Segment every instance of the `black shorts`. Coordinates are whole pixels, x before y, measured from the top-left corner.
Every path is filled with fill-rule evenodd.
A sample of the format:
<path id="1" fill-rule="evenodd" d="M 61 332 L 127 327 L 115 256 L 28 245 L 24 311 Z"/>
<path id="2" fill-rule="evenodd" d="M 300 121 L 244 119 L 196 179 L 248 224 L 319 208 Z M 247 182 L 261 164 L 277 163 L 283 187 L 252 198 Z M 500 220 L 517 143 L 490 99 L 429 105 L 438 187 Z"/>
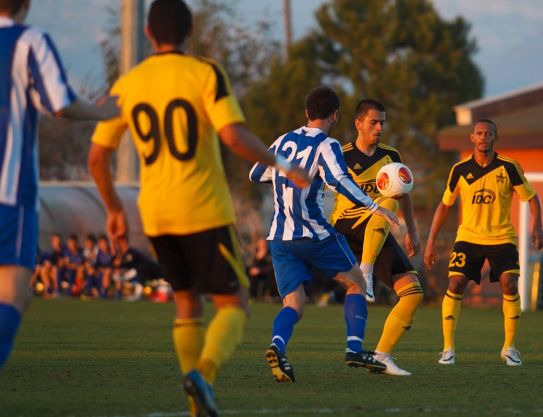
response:
<path id="1" fill-rule="evenodd" d="M 163 235 L 149 238 L 153 246 L 166 280 L 170 283 L 174 291 L 179 291 L 194 288 L 204 294 L 235 294 L 240 287 L 248 287 L 249 282 L 245 272 L 244 262 L 241 253 L 238 239 L 233 226 L 230 225 L 188 235 Z"/>
<path id="2" fill-rule="evenodd" d="M 374 267 L 374 277 L 391 288 L 393 288 L 394 284 L 392 277 L 396 275 L 403 275 L 409 273 L 418 274 L 406 255 L 392 234 L 389 233 L 379 254 L 376 259 Z M 350 247 L 360 264 L 365 232 L 369 218 L 353 229 L 353 223 L 359 219 L 340 219 L 334 224 L 335 229 L 345 236 Z"/>
<path id="3" fill-rule="evenodd" d="M 490 267 L 490 282 L 496 282 L 503 273 L 508 272 L 519 274 L 519 258 L 516 245 L 511 243 L 494 245 L 484 245 L 458 241 L 455 244 L 450 256 L 449 271 L 449 277 L 455 275 L 463 275 L 479 284 L 481 280 L 481 272 L 485 259 L 488 259 Z"/>

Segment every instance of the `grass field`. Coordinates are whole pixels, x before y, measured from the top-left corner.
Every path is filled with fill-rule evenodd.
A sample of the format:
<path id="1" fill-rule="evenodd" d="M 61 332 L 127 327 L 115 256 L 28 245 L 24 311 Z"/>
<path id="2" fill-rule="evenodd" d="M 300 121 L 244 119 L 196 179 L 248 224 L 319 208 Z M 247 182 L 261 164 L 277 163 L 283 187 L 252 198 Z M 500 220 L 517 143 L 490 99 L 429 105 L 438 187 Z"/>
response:
<path id="1" fill-rule="evenodd" d="M 280 306 L 255 303 L 243 345 L 223 370 L 216 388 L 223 416 L 303 416 L 322 415 L 345 416 L 543 416 L 543 312 L 528 313 L 523 316 L 518 344 L 525 364 L 518 368 L 506 366 L 499 358 L 502 339 L 502 318 L 499 309 L 463 309 L 457 337 L 457 365 L 448 367 L 436 365 L 441 346 L 440 311 L 438 307 L 425 307 L 418 312 L 414 325 L 396 351 L 397 363 L 414 373 L 405 378 L 369 374 L 364 370 L 348 368 L 343 363 L 344 324 L 341 305 L 322 308 L 309 306 L 304 319 L 297 327 L 289 348 L 289 359 L 295 368 L 297 382 L 288 386 L 275 383 L 262 357 L 268 343 L 272 319 Z M 157 305 L 146 302 L 134 303 L 36 299 L 22 325 L 12 357 L 0 375 L 0 417 L 164 417 L 187 416 L 185 399 L 180 390 L 180 379 L 170 339 L 173 304 Z M 388 308 L 371 306 L 366 347 L 374 347 Z"/>

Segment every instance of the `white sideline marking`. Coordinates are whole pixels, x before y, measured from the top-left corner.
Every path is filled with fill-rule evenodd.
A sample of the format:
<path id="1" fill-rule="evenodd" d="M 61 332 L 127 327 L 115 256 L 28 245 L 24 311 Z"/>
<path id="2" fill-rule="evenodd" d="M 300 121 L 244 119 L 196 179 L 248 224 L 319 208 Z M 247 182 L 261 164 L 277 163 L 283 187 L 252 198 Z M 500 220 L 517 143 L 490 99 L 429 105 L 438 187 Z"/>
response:
<path id="1" fill-rule="evenodd" d="M 300 409 L 276 408 L 272 409 L 268 408 L 248 410 L 220 410 L 221 415 L 241 415 L 246 416 L 259 415 L 276 414 L 293 415 L 293 413 L 300 414 L 333 414 L 347 409 L 317 408 Z M 144 414 L 119 415 L 109 416 L 102 415 L 96 417 L 179 417 L 190 416 L 190 412 L 186 411 L 182 412 L 155 412 Z M 421 413 L 441 413 L 442 415 L 455 414 L 461 411 L 455 408 L 445 409 L 436 409 L 426 407 L 418 411 Z M 510 408 L 506 408 L 497 413 L 495 410 L 481 413 L 484 415 L 489 415 L 504 414 L 509 416 L 513 414 L 518 415 L 522 415 L 526 411 Z M 413 411 L 413 409 L 387 408 L 383 412 L 394 414 Z M 543 409 L 534 409 L 529 411 L 530 413 L 543 414 Z"/>
<path id="2" fill-rule="evenodd" d="M 243 415 L 247 416 L 254 415 L 279 414 L 292 415 L 292 413 L 305 414 L 333 414 L 339 410 L 329 408 L 309 409 L 298 409 L 276 408 L 272 409 L 266 408 L 253 410 L 220 410 L 220 415 Z M 175 417 L 190 416 L 190 412 L 185 411 L 183 412 L 156 412 L 145 414 L 129 415 L 99 416 L 100 417 Z"/>

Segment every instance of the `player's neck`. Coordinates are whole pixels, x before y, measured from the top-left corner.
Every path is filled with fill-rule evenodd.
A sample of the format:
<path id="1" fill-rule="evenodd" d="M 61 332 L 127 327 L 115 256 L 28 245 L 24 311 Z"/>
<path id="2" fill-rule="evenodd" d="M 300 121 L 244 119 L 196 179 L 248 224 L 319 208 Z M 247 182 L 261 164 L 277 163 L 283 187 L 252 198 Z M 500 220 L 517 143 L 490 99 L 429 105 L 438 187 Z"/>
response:
<path id="1" fill-rule="evenodd" d="M 333 126 L 325 119 L 316 119 L 314 120 L 308 120 L 307 125 L 308 128 L 317 128 L 321 130 L 326 134 L 329 135 L 330 131 Z"/>
<path id="2" fill-rule="evenodd" d="M 495 151 L 491 151 L 487 153 L 486 153 L 475 151 L 474 154 L 474 158 L 478 165 L 482 166 L 484 168 L 488 166 L 493 160 L 495 156 Z"/>
<path id="3" fill-rule="evenodd" d="M 183 46 L 181 45 L 169 44 L 155 44 L 154 46 L 153 44 L 154 53 L 161 54 L 173 52 L 179 53 L 183 53 Z"/>
<path id="4" fill-rule="evenodd" d="M 359 137 L 358 137 L 356 141 L 356 145 L 357 149 L 363 153 L 368 156 L 372 156 L 374 154 L 377 147 L 377 143 L 373 144 L 369 144 Z"/>

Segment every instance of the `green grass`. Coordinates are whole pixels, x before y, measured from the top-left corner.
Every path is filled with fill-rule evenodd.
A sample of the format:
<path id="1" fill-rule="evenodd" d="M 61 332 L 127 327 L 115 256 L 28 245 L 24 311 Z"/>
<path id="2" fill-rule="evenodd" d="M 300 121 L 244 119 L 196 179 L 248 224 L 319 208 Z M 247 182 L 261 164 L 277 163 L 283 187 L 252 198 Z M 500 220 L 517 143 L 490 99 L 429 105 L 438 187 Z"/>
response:
<path id="1" fill-rule="evenodd" d="M 279 305 L 254 304 L 243 345 L 221 372 L 217 385 L 217 393 L 223 415 L 308 416 L 316 415 L 357 416 L 543 416 L 542 382 L 543 374 L 542 332 L 543 316 L 541 312 L 524 314 L 517 344 L 523 355 L 524 365 L 518 368 L 505 366 L 499 359 L 503 327 L 501 311 L 497 309 L 463 309 L 457 335 L 457 365 L 448 367 L 436 365 L 441 346 L 440 309 L 435 307 L 423 307 L 417 314 L 414 325 L 402 341 L 395 354 L 398 364 L 414 373 L 411 377 L 403 378 L 369 374 L 364 370 L 348 368 L 343 363 L 344 324 L 341 305 L 322 308 L 309 306 L 289 345 L 289 359 L 295 368 L 297 382 L 288 386 L 275 383 L 262 357 L 268 343 L 272 321 Z M 180 378 L 171 343 L 171 323 L 174 312 L 174 304 L 158 305 L 145 302 L 134 303 L 36 299 L 25 317 L 12 357 L 0 374 L 0 417 L 7 417 L 144 417 L 186 416 L 186 402 L 180 390 Z M 371 307 L 366 346 L 375 347 L 388 307 Z"/>

